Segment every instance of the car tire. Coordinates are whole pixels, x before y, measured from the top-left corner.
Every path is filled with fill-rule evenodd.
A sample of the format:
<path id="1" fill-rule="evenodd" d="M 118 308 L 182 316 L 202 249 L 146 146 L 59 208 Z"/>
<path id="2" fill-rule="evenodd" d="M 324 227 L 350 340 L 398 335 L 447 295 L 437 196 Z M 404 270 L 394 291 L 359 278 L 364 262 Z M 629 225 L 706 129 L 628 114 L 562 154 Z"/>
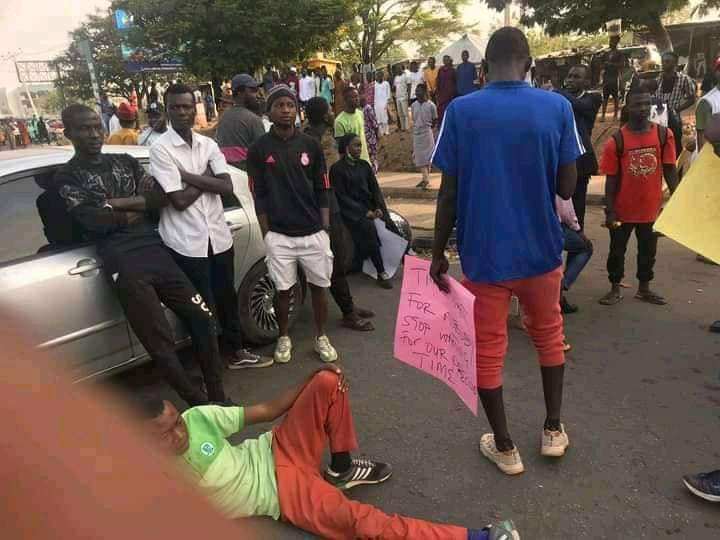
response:
<path id="1" fill-rule="evenodd" d="M 268 273 L 267 267 L 264 261 L 259 261 L 250 270 L 244 278 L 238 289 L 238 305 L 240 326 L 244 337 L 248 342 L 257 345 L 262 345 L 274 342 L 278 336 L 278 328 L 274 305 L 276 289 Z M 289 321 L 289 329 L 293 326 L 298 316 L 302 300 L 302 294 L 299 282 L 291 291 Z"/>

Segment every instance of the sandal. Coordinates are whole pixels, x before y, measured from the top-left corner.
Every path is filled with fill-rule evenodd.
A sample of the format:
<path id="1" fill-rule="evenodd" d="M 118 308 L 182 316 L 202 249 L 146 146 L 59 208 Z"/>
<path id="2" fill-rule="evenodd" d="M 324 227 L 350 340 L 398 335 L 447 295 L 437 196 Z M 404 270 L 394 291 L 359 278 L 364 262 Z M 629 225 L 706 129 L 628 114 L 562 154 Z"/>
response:
<path id="1" fill-rule="evenodd" d="M 611 306 L 616 304 L 623 300 L 623 295 L 618 292 L 612 291 L 608 293 L 599 300 L 599 304 L 607 306 Z"/>
<path id="2" fill-rule="evenodd" d="M 644 292 L 636 292 L 635 298 L 644 302 L 649 303 L 655 305 L 666 305 L 667 301 L 661 296 L 651 291 Z"/>
<path id="3" fill-rule="evenodd" d="M 371 331 L 375 330 L 374 325 L 370 321 L 362 319 L 358 317 L 353 318 L 349 318 L 343 317 L 341 325 L 352 330 L 361 331 Z"/>

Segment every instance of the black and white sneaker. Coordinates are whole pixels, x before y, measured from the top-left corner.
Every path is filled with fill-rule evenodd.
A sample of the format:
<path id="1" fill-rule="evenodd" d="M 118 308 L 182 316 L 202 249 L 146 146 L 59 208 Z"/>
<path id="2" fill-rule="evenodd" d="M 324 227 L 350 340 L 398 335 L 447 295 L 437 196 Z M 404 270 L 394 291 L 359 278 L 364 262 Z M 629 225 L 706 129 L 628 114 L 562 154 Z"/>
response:
<path id="1" fill-rule="evenodd" d="M 250 352 L 246 349 L 237 350 L 232 357 L 230 357 L 227 368 L 233 370 L 251 368 L 262 368 L 271 366 L 274 362 L 272 357 L 263 357 Z"/>
<path id="2" fill-rule="evenodd" d="M 378 484 L 387 480 L 392 474 L 392 469 L 390 465 L 365 459 L 356 459 L 352 459 L 350 468 L 344 473 L 337 473 L 333 471 L 328 467 L 325 474 L 326 480 L 340 490 L 346 490 L 359 485 L 370 484 Z"/>

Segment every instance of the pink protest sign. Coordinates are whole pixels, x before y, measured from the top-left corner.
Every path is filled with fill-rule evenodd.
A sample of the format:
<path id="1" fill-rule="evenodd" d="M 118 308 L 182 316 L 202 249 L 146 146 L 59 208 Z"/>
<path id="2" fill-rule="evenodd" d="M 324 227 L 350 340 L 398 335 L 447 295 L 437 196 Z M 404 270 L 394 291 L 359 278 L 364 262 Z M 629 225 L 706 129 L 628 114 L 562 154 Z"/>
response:
<path id="1" fill-rule="evenodd" d="M 404 260 L 403 280 L 395 332 L 394 357 L 431 375 L 447 384 L 477 416 L 476 362 L 475 351 L 474 296 L 457 281 L 447 275 L 450 290 L 447 294 L 440 291 L 429 276 L 430 261 L 407 255 Z"/>

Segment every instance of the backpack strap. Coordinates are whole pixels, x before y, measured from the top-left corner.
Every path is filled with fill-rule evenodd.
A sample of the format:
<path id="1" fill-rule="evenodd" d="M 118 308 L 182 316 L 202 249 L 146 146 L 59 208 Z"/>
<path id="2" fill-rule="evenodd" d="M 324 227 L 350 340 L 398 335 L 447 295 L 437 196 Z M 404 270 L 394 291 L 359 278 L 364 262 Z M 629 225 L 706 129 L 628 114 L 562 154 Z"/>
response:
<path id="1" fill-rule="evenodd" d="M 622 157 L 624 150 L 624 142 L 623 135 L 621 129 L 619 129 L 611 135 L 614 140 L 616 145 L 616 154 L 618 158 L 618 161 L 620 161 Z"/>
<path id="2" fill-rule="evenodd" d="M 624 150 L 624 140 L 621 127 L 617 131 L 612 134 L 612 137 L 615 142 L 616 148 L 616 152 L 618 164 L 618 172 L 617 176 L 618 180 L 618 190 L 622 179 L 622 158 Z"/>

